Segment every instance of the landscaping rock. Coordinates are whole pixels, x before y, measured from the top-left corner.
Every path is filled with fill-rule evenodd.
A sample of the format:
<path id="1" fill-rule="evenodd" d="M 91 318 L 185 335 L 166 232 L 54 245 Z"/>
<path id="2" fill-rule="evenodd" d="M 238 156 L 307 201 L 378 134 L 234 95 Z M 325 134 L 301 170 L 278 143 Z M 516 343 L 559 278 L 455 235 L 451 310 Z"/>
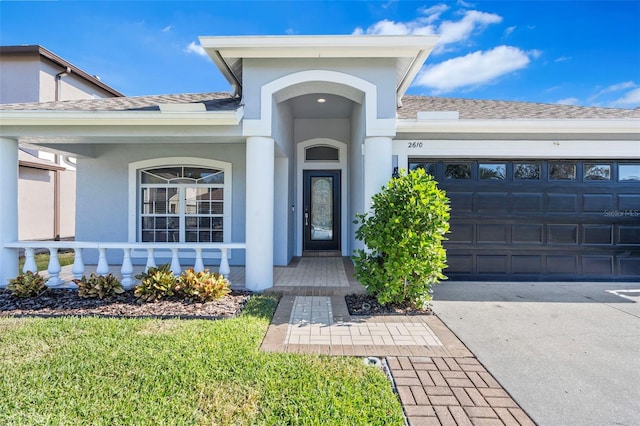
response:
<path id="1" fill-rule="evenodd" d="M 385 305 L 380 304 L 375 297 L 367 294 L 354 294 L 345 296 L 345 301 L 347 305 L 350 315 L 431 315 L 433 312 L 430 307 L 423 309 L 417 307 L 413 304 L 395 304 L 393 303 Z"/>

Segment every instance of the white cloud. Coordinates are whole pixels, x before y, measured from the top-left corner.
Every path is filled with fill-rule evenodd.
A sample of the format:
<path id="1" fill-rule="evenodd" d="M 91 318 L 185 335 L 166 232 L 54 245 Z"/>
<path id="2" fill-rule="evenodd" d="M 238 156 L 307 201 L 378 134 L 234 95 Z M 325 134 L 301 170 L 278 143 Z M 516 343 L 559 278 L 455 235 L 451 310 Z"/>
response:
<path id="1" fill-rule="evenodd" d="M 196 54 L 200 56 L 207 57 L 208 59 L 208 55 L 205 50 L 202 46 L 192 41 L 185 49 L 185 52 L 193 54 Z"/>
<path id="2" fill-rule="evenodd" d="M 554 58 L 554 62 L 563 62 L 570 61 L 572 58 L 569 56 L 562 56 L 555 59 Z"/>
<path id="3" fill-rule="evenodd" d="M 635 88 L 624 95 L 620 98 L 612 102 L 611 106 L 617 106 L 632 107 L 632 108 L 640 106 L 640 88 Z"/>
<path id="4" fill-rule="evenodd" d="M 596 95 L 597 96 L 604 94 L 618 91 L 631 88 L 635 88 L 637 85 L 632 81 L 628 81 L 626 82 L 619 83 L 617 84 L 611 85 L 599 91 Z"/>
<path id="5" fill-rule="evenodd" d="M 465 87 L 471 87 L 489 83 L 498 78 L 512 72 L 525 68 L 531 60 L 525 52 L 515 47 L 502 45 L 487 51 L 477 51 L 461 57 L 454 58 L 432 66 L 426 67 L 416 79 L 416 85 L 433 89 L 437 93 L 442 93 Z"/>
<path id="6" fill-rule="evenodd" d="M 504 36 L 508 36 L 512 34 L 515 31 L 516 27 L 517 26 L 510 26 L 504 30 Z"/>
<path id="7" fill-rule="evenodd" d="M 169 25 L 165 27 L 160 31 L 165 32 L 170 32 L 172 30 L 172 26 L 170 25 Z"/>
<path id="8" fill-rule="evenodd" d="M 557 104 L 566 105 L 576 105 L 580 102 L 579 101 L 577 98 L 573 97 L 571 97 L 567 98 L 561 99 L 556 102 Z"/>
<path id="9" fill-rule="evenodd" d="M 440 24 L 438 31 L 441 37 L 439 43 L 440 47 L 449 44 L 459 42 L 468 39 L 474 30 L 482 29 L 490 24 L 499 23 L 503 20 L 499 15 L 472 10 L 466 12 L 460 21 L 445 21 Z"/>

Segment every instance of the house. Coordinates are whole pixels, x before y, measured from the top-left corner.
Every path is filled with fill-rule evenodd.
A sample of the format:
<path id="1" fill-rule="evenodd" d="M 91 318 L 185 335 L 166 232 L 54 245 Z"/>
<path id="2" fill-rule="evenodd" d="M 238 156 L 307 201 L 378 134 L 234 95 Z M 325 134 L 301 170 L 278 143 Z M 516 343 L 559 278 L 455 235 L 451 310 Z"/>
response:
<path id="1" fill-rule="evenodd" d="M 74 160 L 65 156 L 23 147 L 19 153 L 19 239 L 26 240 L 68 239 L 75 237 L 75 186 L 76 174 Z M 92 76 L 38 44 L 22 46 L 0 46 L 0 104 L 15 103 L 40 102 L 81 99 L 92 99 L 124 96 L 105 84 L 96 76 Z"/>
<path id="2" fill-rule="evenodd" d="M 1 282 L 16 275 L 16 249 L 33 247 L 17 239 L 17 186 L 15 165 L 19 144 L 38 146 L 77 157 L 76 255 L 84 255 L 73 270 L 81 271 L 84 263 L 97 263 L 99 272 L 110 264 L 121 264 L 124 281 L 130 285 L 133 263 L 152 264 L 160 258 L 169 259 L 175 272 L 183 265 L 244 265 L 247 289 L 262 290 L 273 286 L 273 265 L 287 265 L 294 257 L 324 254 L 348 256 L 362 244 L 355 239 L 354 215 L 368 210 L 371 198 L 399 168 L 423 167 L 433 174 L 452 200 L 451 233 L 447 244 L 450 279 L 481 280 L 640 280 L 640 111 L 635 110 L 410 96 L 404 94 L 438 40 L 433 36 L 263 36 L 259 37 L 201 37 L 200 42 L 232 87 L 232 93 L 205 93 L 4 105 L 0 114 L 0 186 L 4 203 L 0 210 Z M 56 280 L 59 267 L 48 268 Z"/>

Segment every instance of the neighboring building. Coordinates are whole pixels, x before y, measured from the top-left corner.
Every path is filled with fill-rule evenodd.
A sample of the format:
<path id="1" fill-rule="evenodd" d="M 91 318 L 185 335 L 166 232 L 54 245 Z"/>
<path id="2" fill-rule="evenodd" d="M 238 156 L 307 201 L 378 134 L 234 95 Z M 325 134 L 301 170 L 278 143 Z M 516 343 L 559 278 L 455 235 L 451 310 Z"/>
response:
<path id="1" fill-rule="evenodd" d="M 18 143 L 44 146 L 78 158 L 77 240 L 99 249 L 101 262 L 123 262 L 123 271 L 129 271 L 129 259 L 144 263 L 152 249 L 172 249 L 168 256 L 186 265 L 200 262 L 202 249 L 229 248 L 229 263 L 245 266 L 247 288 L 258 291 L 273 286 L 273 265 L 287 265 L 293 257 L 325 253 L 347 256 L 362 245 L 355 238 L 354 215 L 368 210 L 371 198 L 399 168 L 425 167 L 447 192 L 452 202 L 451 233 L 446 244 L 450 266 L 445 272 L 451 279 L 554 280 L 640 280 L 640 111 L 634 110 L 413 96 L 404 94 L 438 40 L 432 36 L 289 36 L 281 37 L 202 37 L 201 43 L 233 88 L 233 94 L 211 93 L 6 105 L 0 113 L 0 170 L 16 159 Z M 0 208 L 1 280 L 15 275 L 16 215 L 9 201 Z M 3 200 L 13 200 L 16 181 L 11 172 L 0 172 Z M 86 249 L 85 260 L 97 262 L 97 253 Z"/>
<path id="2" fill-rule="evenodd" d="M 72 161 L 60 156 L 34 149 L 24 149 L 20 151 L 19 168 L 19 238 L 23 240 L 43 240 L 55 238 L 69 239 L 75 236 L 75 167 Z M 100 81 L 98 77 L 90 75 L 41 46 L 33 45 L 23 46 L 0 46 L 0 104 L 120 97 L 123 95 Z"/>

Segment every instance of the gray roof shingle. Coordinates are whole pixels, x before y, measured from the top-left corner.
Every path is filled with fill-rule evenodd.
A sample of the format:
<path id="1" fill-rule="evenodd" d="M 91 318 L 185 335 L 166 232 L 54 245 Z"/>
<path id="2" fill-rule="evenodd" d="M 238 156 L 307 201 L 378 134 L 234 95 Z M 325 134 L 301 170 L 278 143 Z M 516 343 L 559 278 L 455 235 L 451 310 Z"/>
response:
<path id="1" fill-rule="evenodd" d="M 625 109 L 522 102 L 466 99 L 405 95 L 402 100 L 403 106 L 397 110 L 399 119 L 415 119 L 419 111 L 458 111 L 461 119 L 636 119 L 640 118 L 640 109 Z M 0 105 L 0 110 L 89 111 L 159 111 L 159 104 L 173 104 L 204 103 L 208 111 L 230 111 L 240 107 L 242 101 L 225 92 L 214 92 L 210 93 L 178 94 L 81 100 L 54 102 Z"/>

